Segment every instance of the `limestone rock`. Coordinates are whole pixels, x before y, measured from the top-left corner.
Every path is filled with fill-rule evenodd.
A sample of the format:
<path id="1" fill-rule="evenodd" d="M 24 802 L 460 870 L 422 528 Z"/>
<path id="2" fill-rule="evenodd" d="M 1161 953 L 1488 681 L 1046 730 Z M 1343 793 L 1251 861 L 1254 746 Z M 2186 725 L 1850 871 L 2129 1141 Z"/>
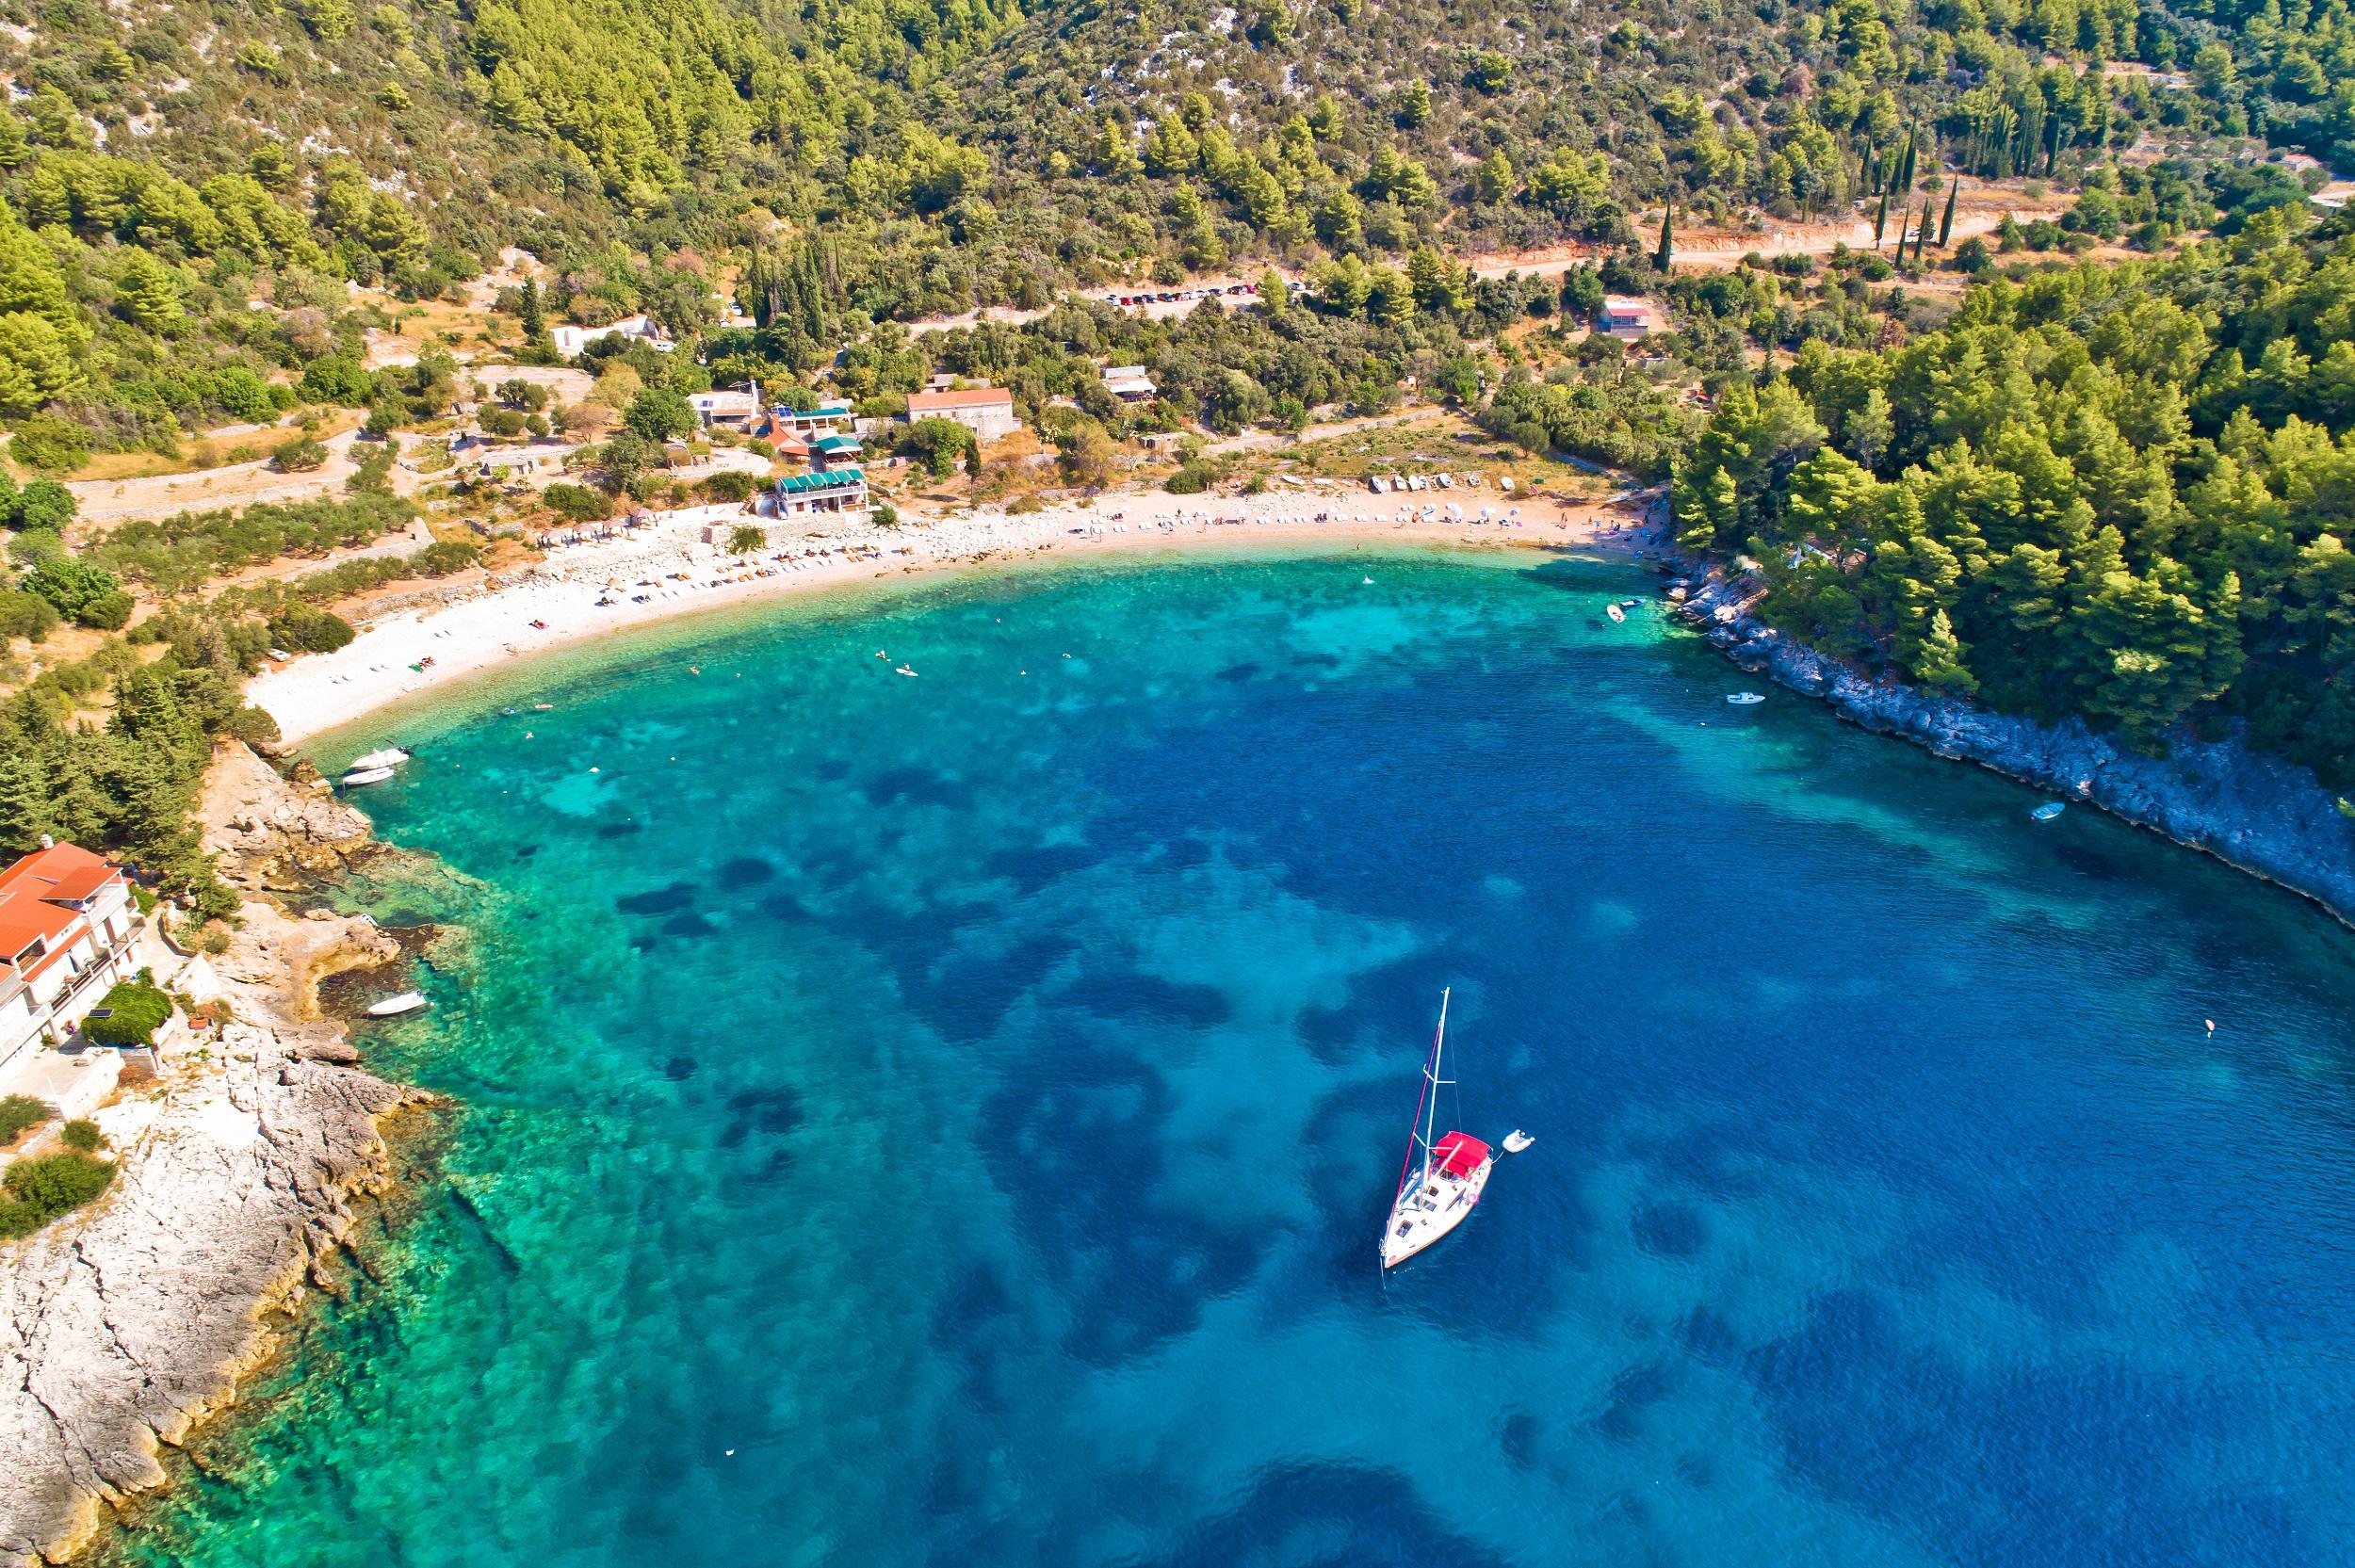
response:
<path id="1" fill-rule="evenodd" d="M 285 1300 L 350 1231 L 349 1195 L 380 1179 L 388 1163 L 377 1119 L 416 1094 L 366 1075 L 338 1025 L 314 1017 L 313 989 L 324 974 L 397 956 L 399 946 L 364 916 L 294 919 L 273 905 L 248 904 L 235 942 L 210 964 L 234 1015 L 205 1064 L 187 1059 L 168 1070 L 160 1105 L 122 1153 L 111 1190 L 93 1206 L 0 1251 L 0 1564 L 60 1559 L 88 1534 L 103 1503 L 163 1480 L 157 1451 L 234 1396 L 236 1380 L 264 1350 L 263 1311 Z M 205 794 L 206 836 L 229 856 L 320 852 L 338 864 L 366 849 L 366 820 L 335 801 L 302 796 L 245 748 L 223 746 Z"/>
<path id="2" fill-rule="evenodd" d="M 1941 755 L 1980 764 L 2071 800 L 2090 803 L 2312 897 L 2346 923 L 2355 924 L 2355 824 L 2310 771 L 2249 748 L 2236 734 L 2214 741 L 2176 733 L 2163 756 L 2134 752 L 2073 717 L 2053 726 L 1993 712 L 1973 702 L 1870 676 L 1781 636 L 1754 618 L 1756 586 L 1700 561 L 1681 563 L 1697 584 L 1679 609 L 1746 670 L 1762 671 L 1793 689 L 1827 700 L 1837 713 L 1862 727 L 1913 740 Z"/>

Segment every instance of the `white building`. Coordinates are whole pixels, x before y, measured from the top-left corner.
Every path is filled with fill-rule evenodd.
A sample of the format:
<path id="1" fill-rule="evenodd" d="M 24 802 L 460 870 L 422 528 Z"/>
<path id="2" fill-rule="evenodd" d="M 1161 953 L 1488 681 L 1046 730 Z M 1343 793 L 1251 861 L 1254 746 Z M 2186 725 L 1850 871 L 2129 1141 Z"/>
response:
<path id="1" fill-rule="evenodd" d="M 567 324 L 553 327 L 551 336 L 558 352 L 567 358 L 577 357 L 589 344 L 610 337 L 622 337 L 644 343 L 660 352 L 670 352 L 676 347 L 664 331 L 644 315 L 638 315 L 598 327 L 585 327 Z"/>
<path id="2" fill-rule="evenodd" d="M 759 421 L 762 410 L 757 392 L 749 389 L 713 391 L 690 394 L 688 400 L 703 428 L 719 428 L 746 433 Z"/>
<path id="3" fill-rule="evenodd" d="M 1124 403 L 1139 403 L 1152 400 L 1157 395 L 1157 387 L 1141 365 L 1105 367 L 1102 373 L 1102 380 L 1106 390 Z"/>
<path id="4" fill-rule="evenodd" d="M 1607 296 L 1598 321 L 1598 331 L 1629 343 L 1638 342 L 1649 334 L 1665 330 L 1665 324 L 1656 305 L 1647 298 Z"/>
<path id="5" fill-rule="evenodd" d="M 109 987 L 136 973 L 131 948 L 141 925 L 124 873 L 103 858 L 71 844 L 58 844 L 24 856 L 0 874 L 0 1067 L 8 1066 L 42 1041 L 62 1042 L 74 1031 Z"/>

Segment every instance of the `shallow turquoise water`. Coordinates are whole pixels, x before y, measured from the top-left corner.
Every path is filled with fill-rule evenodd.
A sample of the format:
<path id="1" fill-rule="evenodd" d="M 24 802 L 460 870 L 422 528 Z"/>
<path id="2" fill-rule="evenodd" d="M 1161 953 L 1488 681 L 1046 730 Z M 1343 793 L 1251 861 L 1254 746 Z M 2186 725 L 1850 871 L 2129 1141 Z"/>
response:
<path id="1" fill-rule="evenodd" d="M 1847 728 L 1781 694 L 1746 718 L 1721 703 L 1734 672 L 1645 609 L 1612 627 L 1600 601 L 1645 586 L 1623 566 L 1364 556 L 1163 562 L 917 586 L 644 637 L 403 718 L 421 760 L 368 800 L 384 832 L 456 870 L 382 906 L 468 923 L 428 981 L 437 1010 L 374 1033 L 374 1059 L 463 1100 L 442 1183 L 210 1459 L 124 1545 L 135 1560 L 195 1564 L 2079 1564 L 2345 1561 L 2354 1537 L 2355 1320 L 2355 941 L 2298 900 L 2083 810 L 2036 827 L 2025 790 Z M 1460 1126 L 1535 1132 L 1466 1228 L 1382 1283 L 1373 1256 L 1440 986 L 1453 985 Z M 387 737 L 382 723 L 324 748 L 339 758 Z"/>

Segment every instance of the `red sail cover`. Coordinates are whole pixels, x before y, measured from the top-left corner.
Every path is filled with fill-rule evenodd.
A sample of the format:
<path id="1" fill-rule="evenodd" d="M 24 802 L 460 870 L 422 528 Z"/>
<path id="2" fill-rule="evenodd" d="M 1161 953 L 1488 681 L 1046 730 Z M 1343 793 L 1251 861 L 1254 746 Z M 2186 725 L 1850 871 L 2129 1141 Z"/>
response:
<path id="1" fill-rule="evenodd" d="M 1452 1131 L 1440 1140 L 1433 1151 L 1439 1167 L 1450 1175 L 1460 1177 L 1469 1175 L 1490 1156 L 1490 1148 L 1484 1142 L 1461 1132 Z"/>

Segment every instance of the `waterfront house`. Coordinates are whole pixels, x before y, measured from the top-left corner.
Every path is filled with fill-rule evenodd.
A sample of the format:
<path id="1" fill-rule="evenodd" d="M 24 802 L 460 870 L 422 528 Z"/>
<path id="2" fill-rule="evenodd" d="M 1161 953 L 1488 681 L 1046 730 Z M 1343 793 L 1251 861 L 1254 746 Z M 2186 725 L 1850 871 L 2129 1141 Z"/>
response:
<path id="1" fill-rule="evenodd" d="M 0 1068 L 8 1067 L 41 1042 L 59 1043 L 70 1037 L 111 985 L 137 973 L 131 948 L 143 924 L 131 896 L 129 880 L 120 868 L 96 854 L 71 844 L 55 844 L 23 856 L 0 874 Z"/>
<path id="2" fill-rule="evenodd" d="M 1021 428 L 1015 418 L 1010 392 L 1002 388 L 986 386 L 974 388 L 919 392 L 909 396 L 906 417 L 910 424 L 925 418 L 944 418 L 966 426 L 984 444 Z"/>
<path id="3" fill-rule="evenodd" d="M 1665 331 L 1665 324 L 1653 301 L 1646 298 L 1613 296 L 1606 298 L 1598 321 L 1598 331 L 1627 343 L 1639 342 L 1651 333 Z"/>
<path id="4" fill-rule="evenodd" d="M 773 484 L 771 515 L 779 518 L 859 510 L 869 506 L 869 493 L 861 468 L 842 467 L 812 473 L 782 476 Z"/>

